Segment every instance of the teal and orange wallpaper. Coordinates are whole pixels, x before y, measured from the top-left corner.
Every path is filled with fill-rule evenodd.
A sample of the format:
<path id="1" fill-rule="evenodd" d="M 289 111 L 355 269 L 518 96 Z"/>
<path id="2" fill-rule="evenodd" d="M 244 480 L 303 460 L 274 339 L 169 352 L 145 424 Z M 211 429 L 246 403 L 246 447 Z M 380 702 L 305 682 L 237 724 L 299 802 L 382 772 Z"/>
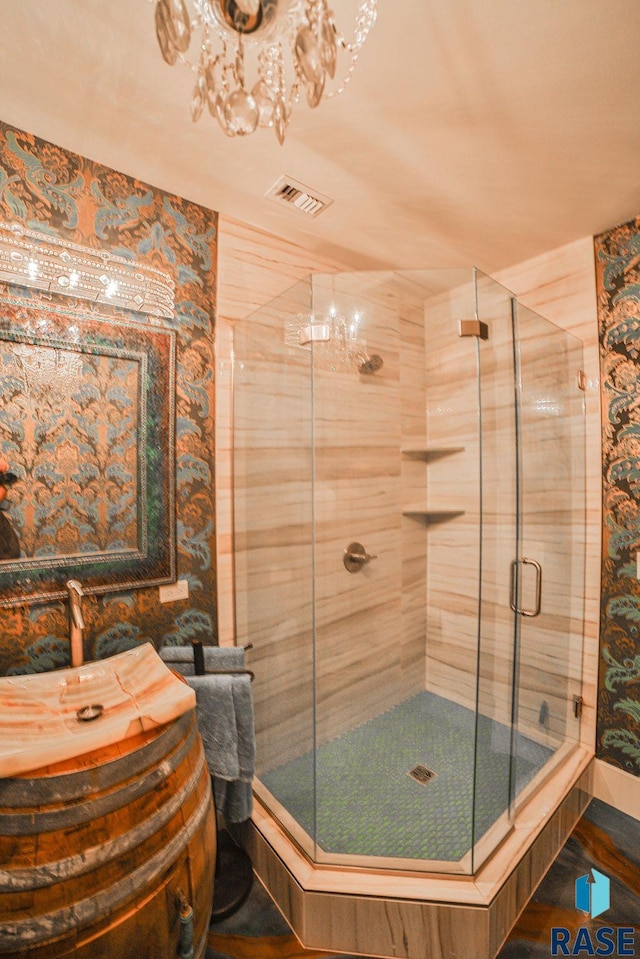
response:
<path id="1" fill-rule="evenodd" d="M 216 608 L 214 498 L 214 343 L 217 252 L 217 213 L 49 143 L 33 135 L 0 122 L 0 220 L 96 250 L 103 250 L 169 273 L 175 284 L 175 316 L 158 321 L 176 337 L 175 406 L 175 521 L 178 578 L 189 581 L 189 599 L 161 605 L 156 586 L 84 598 L 86 658 L 100 658 L 150 640 L 157 646 L 199 641 L 216 643 Z M 67 609 L 62 600 L 0 609 L 0 674 L 51 669 L 69 664 Z M 40 450 L 39 475 L 69 474 L 74 456 L 67 440 Z M 148 316 L 113 307 L 92 307 L 93 314 L 104 323 L 149 324 Z M 25 304 L 37 304 L 38 294 L 21 287 L 0 284 L 0 306 L 23 296 Z M 131 440 L 123 414 L 118 425 L 124 470 L 127 461 L 126 440 Z M 49 306 L 73 311 L 72 299 L 52 293 L 46 295 Z M 124 375 L 124 369 L 107 369 L 104 359 L 96 372 L 96 382 Z M 112 409 L 98 402 L 105 427 L 114 422 L 115 405 L 132 399 L 123 394 Z M 41 543 L 28 542 L 32 554 L 46 547 L 35 524 L 22 531 L 23 538 L 38 535 Z M 2 457 L 9 462 L 20 454 L 6 438 L 1 432 Z M 70 523 L 63 529 L 46 529 L 46 536 L 53 542 L 70 535 Z M 89 456 L 76 473 L 84 478 L 98 474 Z M 130 497 L 121 483 L 124 520 Z M 124 521 L 117 542 L 133 535 Z M 87 304 L 76 301 L 79 316 L 89 313 Z M 73 410 L 68 407 L 65 411 L 67 421 Z M 0 412 L 10 416 L 8 407 Z"/>
<path id="2" fill-rule="evenodd" d="M 640 217 L 595 237 L 595 246 L 601 364 L 603 434 L 603 546 L 597 755 L 601 759 L 640 777 L 640 583 L 638 579 L 636 554 L 640 549 Z"/>
<path id="3" fill-rule="evenodd" d="M 79 579 L 84 593 L 101 593 L 164 584 L 175 578 L 175 332 L 161 326 L 87 313 L 92 307 L 70 299 L 66 308 L 48 303 L 48 292 L 37 290 L 27 305 L 23 297 L 0 296 L 0 452 L 12 475 L 0 506 L 6 536 L 8 523 L 19 542 L 0 540 L 0 606 L 15 605 L 28 596 L 32 603 L 67 598 L 65 585 L 70 578 Z M 65 263 L 57 278 L 67 276 Z M 29 262 L 39 264 L 32 250 Z"/>

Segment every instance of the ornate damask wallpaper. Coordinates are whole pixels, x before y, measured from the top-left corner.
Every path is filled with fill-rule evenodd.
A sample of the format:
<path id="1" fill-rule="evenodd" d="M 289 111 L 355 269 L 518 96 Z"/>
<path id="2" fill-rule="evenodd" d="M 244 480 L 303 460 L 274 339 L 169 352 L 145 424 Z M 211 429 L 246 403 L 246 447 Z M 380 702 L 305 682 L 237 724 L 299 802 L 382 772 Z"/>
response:
<path id="1" fill-rule="evenodd" d="M 175 284 L 175 318 L 153 321 L 175 331 L 177 342 L 175 421 L 177 576 L 189 582 L 190 599 L 160 605 L 157 588 L 138 589 L 84 599 L 86 658 L 100 658 L 147 641 L 160 645 L 188 643 L 194 637 L 205 643 L 217 642 L 213 465 L 214 393 L 214 315 L 216 272 L 217 214 L 179 197 L 164 192 L 0 122 L 0 219 L 68 241 L 149 265 L 170 275 Z M 0 674 L 48 669 L 69 664 L 67 610 L 62 601 L 0 610 Z M 104 322 L 118 318 L 128 323 L 149 323 L 149 317 L 133 312 L 76 301 L 79 314 L 91 313 Z M 108 369 L 108 361 L 96 358 L 95 383 L 125 381 L 129 371 L 125 360 Z M 53 472 L 67 473 L 74 466 L 69 461 L 69 443 L 53 444 L 49 466 Z M 0 299 L 21 296 L 32 304 L 43 296 L 23 288 L 0 284 Z M 125 467 L 132 435 L 124 415 L 117 426 L 125 440 L 117 446 Z M 122 541 L 127 542 L 127 507 L 130 492 L 120 485 Z M 49 304 L 67 310 L 74 300 L 54 293 L 44 295 Z M 66 529 L 47 529 L 46 536 L 53 541 L 71 533 Z M 100 401 L 105 430 L 114 411 Z M 34 550 L 47 547 L 41 537 L 28 547 Z M 89 535 L 103 537 L 99 525 Z M 67 407 L 65 416 L 73 417 L 73 407 Z M 126 389 L 120 399 L 127 402 Z"/>
<path id="2" fill-rule="evenodd" d="M 12 520 L 20 533 L 21 553 L 24 557 L 132 550 L 138 546 L 136 506 L 139 497 L 137 461 L 139 404 L 139 367 L 132 359 L 61 349 L 49 345 L 13 344 L 10 338 L 0 343 L 0 411 L 2 423 L 10 424 L 17 439 L 12 465 L 18 456 L 28 464 L 12 509 Z M 45 362 L 53 370 L 44 389 L 41 374 L 30 378 L 30 367 L 35 359 L 39 370 Z M 54 402 L 50 399 L 58 384 L 61 388 Z M 5 446 L 4 456 L 12 456 Z"/>
<path id="3" fill-rule="evenodd" d="M 595 237 L 601 363 L 603 418 L 603 548 L 600 669 L 597 752 L 600 758 L 633 774 L 640 775 L 640 583 L 637 577 L 636 553 L 640 550 L 640 222 L 639 218 Z"/>
<path id="4" fill-rule="evenodd" d="M 4 515 L 18 541 L 19 556 L 0 537 L 0 606 L 13 605 L 27 596 L 38 602 L 66 597 L 65 584 L 70 577 L 81 580 L 83 592 L 102 593 L 169 583 L 175 576 L 175 332 L 161 326 L 87 314 L 87 307 L 70 301 L 66 308 L 48 303 L 38 292 L 29 299 L 0 296 L 0 451 L 14 478 L 2 504 Z"/>

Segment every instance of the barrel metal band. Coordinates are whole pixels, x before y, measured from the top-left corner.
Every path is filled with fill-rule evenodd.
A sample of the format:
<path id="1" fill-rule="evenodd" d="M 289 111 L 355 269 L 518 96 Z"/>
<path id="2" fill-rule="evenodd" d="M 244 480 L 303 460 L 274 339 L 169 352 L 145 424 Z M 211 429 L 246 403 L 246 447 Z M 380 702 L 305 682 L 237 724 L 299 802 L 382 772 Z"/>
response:
<path id="1" fill-rule="evenodd" d="M 139 846 L 167 824 L 180 809 L 197 787 L 204 764 L 204 757 L 202 753 L 197 768 L 184 785 L 164 804 L 154 813 L 136 827 L 113 839 L 91 848 L 83 849 L 81 853 L 35 867 L 14 869 L 0 869 L 0 889 L 13 892 L 32 890 L 48 886 L 75 878 L 100 867 L 110 861 L 118 859 L 133 848 Z"/>
<path id="2" fill-rule="evenodd" d="M 176 861 L 185 847 L 194 837 L 211 809 L 211 794 L 207 789 L 194 814 L 180 831 L 161 850 L 132 872 L 104 890 L 62 909 L 37 917 L 5 923 L 0 928 L 0 951 L 9 952 L 19 947 L 32 946 L 83 928 L 95 921 L 96 916 L 112 914 L 135 897 L 140 897 L 154 882 L 167 873 L 172 864 Z"/>
<path id="3" fill-rule="evenodd" d="M 122 770 L 130 771 L 132 763 L 135 759 L 136 770 L 141 774 L 169 756 L 177 746 L 181 744 L 188 729 L 195 724 L 195 714 L 192 709 L 170 724 L 157 736 L 134 751 L 92 768 L 89 777 L 87 768 L 58 775 L 11 778 L 0 780 L 0 808 L 9 808 L 13 812 L 25 807 L 31 809 L 35 806 L 84 799 L 90 793 L 106 790 L 118 785 L 123 779 Z"/>
<path id="4" fill-rule="evenodd" d="M 13 812 L 0 814 L 0 833 L 8 836 L 33 835 L 73 827 L 101 817 L 130 805 L 135 800 L 152 791 L 177 769 L 192 747 L 197 733 L 197 727 L 194 723 L 187 737 L 173 755 L 156 765 L 154 769 L 120 789 L 94 799 L 89 796 L 83 802 L 47 812 L 36 813 L 32 811 L 28 813 Z"/>

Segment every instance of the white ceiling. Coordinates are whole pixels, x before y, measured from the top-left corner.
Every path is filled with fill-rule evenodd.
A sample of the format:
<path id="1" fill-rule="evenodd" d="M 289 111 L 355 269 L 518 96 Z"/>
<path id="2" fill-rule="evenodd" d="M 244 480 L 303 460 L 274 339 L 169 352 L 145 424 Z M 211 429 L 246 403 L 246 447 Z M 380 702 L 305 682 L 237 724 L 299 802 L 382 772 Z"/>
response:
<path id="1" fill-rule="evenodd" d="M 153 5 L 145 0 L 0 0 L 0 118 L 109 166 L 340 259 L 355 268 L 474 265 L 492 271 L 586 235 L 596 233 L 640 213 L 640 0 L 379 0 L 379 15 L 347 92 L 313 110 L 298 104 L 282 148 L 270 129 L 231 141 L 207 113 L 194 126 L 188 112 L 193 75 L 183 67 L 167 67 L 155 40 Z M 336 201 L 317 220 L 308 220 L 291 208 L 280 209 L 263 194 L 283 172 L 302 181 Z M 348 35 L 355 0 L 333 0 L 337 21 Z"/>

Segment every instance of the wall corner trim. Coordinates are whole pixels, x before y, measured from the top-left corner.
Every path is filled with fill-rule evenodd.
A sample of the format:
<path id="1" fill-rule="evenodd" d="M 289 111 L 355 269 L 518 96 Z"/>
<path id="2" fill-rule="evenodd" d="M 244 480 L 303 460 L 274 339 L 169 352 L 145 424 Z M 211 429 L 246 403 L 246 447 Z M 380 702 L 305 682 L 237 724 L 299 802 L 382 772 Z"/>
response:
<path id="1" fill-rule="evenodd" d="M 594 797 L 610 805 L 616 809 L 640 821 L 640 776 L 635 776 L 605 762 L 601 760 L 596 760 L 594 766 Z"/>

